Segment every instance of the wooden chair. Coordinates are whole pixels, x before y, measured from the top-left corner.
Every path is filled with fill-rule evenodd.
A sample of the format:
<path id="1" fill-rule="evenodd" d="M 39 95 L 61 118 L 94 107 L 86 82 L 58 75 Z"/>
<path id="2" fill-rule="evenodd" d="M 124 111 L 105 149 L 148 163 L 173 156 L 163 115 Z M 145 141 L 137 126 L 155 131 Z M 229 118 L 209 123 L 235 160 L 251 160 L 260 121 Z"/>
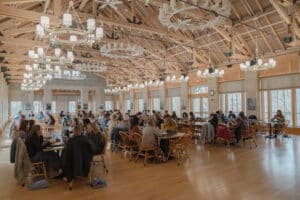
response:
<path id="1" fill-rule="evenodd" d="M 177 165 L 180 165 L 182 160 L 185 159 L 187 159 L 191 161 L 188 151 L 188 147 L 191 143 L 193 135 L 189 132 L 187 133 L 181 137 L 175 140 L 170 140 L 168 158 L 172 156 L 175 157 L 176 157 L 177 163 Z"/>
<path id="2" fill-rule="evenodd" d="M 91 166 L 103 165 L 103 168 L 106 174 L 108 173 L 108 170 L 106 166 L 105 159 L 106 152 L 107 148 L 108 139 L 105 135 L 105 143 L 104 148 L 102 154 L 96 155 L 93 156 L 93 159 L 91 163 Z M 91 171 L 90 169 L 89 179 L 89 183 L 93 182 L 92 181 L 92 176 Z"/>
<path id="3" fill-rule="evenodd" d="M 249 130 L 242 130 L 241 135 L 241 140 L 243 141 L 243 145 L 245 146 L 245 142 L 248 141 L 250 145 L 250 149 L 252 149 L 252 147 L 251 143 L 252 143 L 256 146 L 254 147 L 257 147 L 256 138 L 255 140 L 256 136 L 256 132 L 254 128 L 250 128 Z"/>
<path id="4" fill-rule="evenodd" d="M 157 157 L 158 148 L 156 147 L 143 147 L 141 143 L 142 143 L 142 136 L 140 134 L 136 133 L 134 133 L 133 136 L 133 141 L 137 143 L 138 147 L 138 150 L 135 162 L 136 161 L 137 161 L 140 156 L 144 157 L 144 161 L 143 162 L 144 166 L 145 166 L 148 159 L 151 158 L 157 158 L 158 156 Z"/>
<path id="5" fill-rule="evenodd" d="M 257 127 L 258 125 L 257 129 L 258 127 L 258 133 L 265 135 L 268 135 L 269 134 L 270 126 L 269 124 L 264 122 L 263 120 L 259 121 L 258 122 Z"/>
<path id="6" fill-rule="evenodd" d="M 288 132 L 288 127 L 290 123 L 289 119 L 288 121 L 287 119 L 284 124 L 279 128 L 279 134 L 282 136 L 280 137 L 288 138 L 292 138 L 288 135 L 287 130 Z"/>
<path id="7" fill-rule="evenodd" d="M 123 158 L 123 155 L 127 153 L 129 153 L 129 159 L 131 162 L 132 156 L 132 155 L 135 145 L 131 143 L 130 139 L 129 138 L 128 134 L 122 131 L 120 131 L 119 134 L 120 138 L 119 145 L 118 145 L 121 150 L 122 154 L 121 152 L 121 158 Z"/>
<path id="8" fill-rule="evenodd" d="M 32 179 L 39 178 L 47 179 L 47 174 L 45 164 L 44 162 L 34 162 L 36 163 L 32 163 L 33 167 L 32 171 L 31 172 L 31 177 Z"/>

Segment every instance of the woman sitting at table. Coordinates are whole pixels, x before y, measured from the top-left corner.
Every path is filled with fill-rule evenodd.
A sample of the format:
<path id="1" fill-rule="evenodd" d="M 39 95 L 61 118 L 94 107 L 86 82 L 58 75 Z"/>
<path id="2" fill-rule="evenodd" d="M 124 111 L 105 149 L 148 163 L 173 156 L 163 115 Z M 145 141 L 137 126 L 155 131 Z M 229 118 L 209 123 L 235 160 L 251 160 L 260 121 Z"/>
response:
<path id="1" fill-rule="evenodd" d="M 235 132 L 236 143 L 238 144 L 241 138 L 241 135 L 243 131 L 245 132 L 249 131 L 249 123 L 248 119 L 245 115 L 243 111 L 241 111 L 238 116 L 236 123 L 236 127 Z"/>
<path id="2" fill-rule="evenodd" d="M 278 134 L 280 129 L 284 126 L 285 120 L 285 116 L 283 115 L 281 110 L 277 110 L 277 112 L 271 120 L 273 122 L 277 122 L 274 125 L 274 132 L 276 138 Z"/>
<path id="3" fill-rule="evenodd" d="M 100 131 L 96 125 L 95 123 L 89 123 L 87 126 L 87 136 L 88 138 L 92 143 L 94 147 L 94 154 L 97 155 L 102 154 L 103 150 L 104 150 L 105 142 L 105 137 Z"/>
<path id="4" fill-rule="evenodd" d="M 133 134 L 136 133 L 141 134 L 141 131 L 139 125 L 139 119 L 138 117 L 134 115 L 134 116 L 131 117 L 130 122 L 129 137 L 130 138 L 132 138 Z"/>
<path id="5" fill-rule="evenodd" d="M 175 111 L 173 111 L 171 116 L 172 120 L 177 121 L 178 119 L 178 118 Z"/>
<path id="6" fill-rule="evenodd" d="M 35 125 L 33 126 L 28 138 L 25 140 L 25 144 L 27 149 L 28 154 L 31 159 L 40 152 L 44 151 L 43 150 L 43 141 L 42 130 L 40 125 Z"/>
<path id="7" fill-rule="evenodd" d="M 170 117 L 167 117 L 164 119 L 163 130 L 168 131 L 177 131 L 178 129 L 177 123 L 169 116 Z"/>
<path id="8" fill-rule="evenodd" d="M 46 123 L 48 125 L 55 125 L 55 120 L 53 116 L 54 115 L 51 115 L 48 111 L 47 113 L 48 119 Z"/>
<path id="9" fill-rule="evenodd" d="M 160 133 L 160 130 L 156 127 L 153 119 L 149 119 L 147 126 L 143 129 L 142 143 L 142 147 L 149 148 L 157 146 L 157 142 L 155 136 L 156 135 Z"/>
<path id="10" fill-rule="evenodd" d="M 193 112 L 189 112 L 189 120 L 190 122 L 194 122 L 196 119 Z"/>
<path id="11" fill-rule="evenodd" d="M 158 110 L 158 112 L 155 112 L 154 117 L 155 126 L 159 128 L 160 130 L 162 123 L 163 125 L 163 120 L 161 116 L 161 114 Z"/>
<path id="12" fill-rule="evenodd" d="M 187 122 L 189 119 L 188 114 L 185 112 L 183 112 L 182 116 L 182 120 Z"/>

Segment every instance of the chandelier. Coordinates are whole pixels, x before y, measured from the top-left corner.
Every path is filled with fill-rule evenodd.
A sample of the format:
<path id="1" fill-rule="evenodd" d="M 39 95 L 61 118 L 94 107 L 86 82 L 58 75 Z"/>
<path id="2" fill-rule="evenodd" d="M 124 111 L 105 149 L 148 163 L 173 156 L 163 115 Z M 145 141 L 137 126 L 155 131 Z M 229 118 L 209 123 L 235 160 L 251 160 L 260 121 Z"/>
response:
<path id="1" fill-rule="evenodd" d="M 94 42 L 99 41 L 103 38 L 103 27 L 96 27 L 96 22 L 94 18 L 90 18 L 87 20 L 87 24 L 86 28 L 80 23 L 80 19 L 74 8 L 73 1 L 69 1 L 69 6 L 67 10 L 62 17 L 62 25 L 58 28 L 50 27 L 50 18 L 47 16 L 41 16 L 40 23 L 36 25 L 36 34 L 37 38 L 43 39 L 45 38 L 49 40 L 52 45 L 58 45 L 63 44 L 75 46 L 78 45 L 89 45 L 91 46 Z M 71 13 L 72 10 L 73 16 Z"/>
<path id="2" fill-rule="evenodd" d="M 127 44 L 120 42 L 122 43 L 110 43 L 103 45 L 100 49 L 100 53 L 104 56 L 115 59 L 121 58 L 119 59 L 125 59 L 127 58 L 140 56 L 144 53 L 144 49 L 142 47 L 135 44 Z"/>
<path id="3" fill-rule="evenodd" d="M 198 70 L 197 74 L 198 78 L 214 78 L 223 77 L 224 73 L 224 70 L 215 69 L 211 61 L 211 53 L 209 50 L 209 56 L 208 54 L 209 58 L 208 65 L 207 70 L 206 68 L 203 72 L 200 70 Z"/>
<path id="4" fill-rule="evenodd" d="M 216 0 L 212 2 L 211 0 L 194 0 L 192 1 L 195 6 L 186 4 L 188 3 L 180 2 L 178 4 L 176 0 L 170 0 L 170 3 L 165 3 L 160 7 L 159 12 L 159 20 L 162 24 L 170 29 L 179 30 L 177 29 L 194 31 L 198 30 L 202 30 L 213 27 L 219 24 L 225 20 L 224 16 L 225 17 L 229 17 L 231 13 L 231 8 L 229 0 Z M 200 13 L 201 15 L 190 13 L 193 10 L 199 10 L 198 6 L 199 7 L 203 8 L 204 12 Z"/>
<path id="5" fill-rule="evenodd" d="M 37 51 L 33 50 L 29 50 L 28 52 L 28 56 L 31 61 L 33 61 L 33 63 L 40 64 L 59 65 L 63 65 L 72 64 L 74 60 L 74 55 L 72 51 L 68 51 L 67 53 L 67 57 L 63 56 L 61 56 L 61 49 L 59 48 L 55 48 L 54 51 L 54 55 L 52 56 L 48 56 L 45 51 L 44 48 L 39 47 L 38 49 L 37 47 Z"/>
<path id="6" fill-rule="evenodd" d="M 53 70 L 50 65 L 39 65 L 35 63 L 36 64 L 30 65 L 26 65 L 25 68 L 25 72 L 23 76 L 23 81 L 21 85 L 21 89 L 25 91 L 33 91 L 38 90 L 43 87 L 46 83 L 47 81 L 52 80 Z"/>
<path id="7" fill-rule="evenodd" d="M 188 76 L 181 75 L 180 78 L 178 78 L 174 75 L 172 76 L 167 76 L 166 79 L 167 82 L 186 82 L 190 79 L 189 78 Z"/>
<path id="8" fill-rule="evenodd" d="M 121 87 L 117 87 L 105 89 L 104 92 L 109 94 L 122 92 L 123 91 L 128 91 L 134 89 L 141 89 L 152 86 L 162 86 L 164 83 L 164 81 L 160 80 L 155 80 L 157 81 L 151 80 L 149 81 L 144 81 L 143 83 L 139 84 L 140 83 L 132 84 L 128 84 L 127 86 Z"/>
<path id="9" fill-rule="evenodd" d="M 53 78 L 56 79 L 73 80 L 82 80 L 86 79 L 86 75 L 81 73 L 81 72 L 76 70 L 64 69 L 63 70 L 59 67 L 61 66 L 55 66 L 54 72 L 53 74 Z"/>
<path id="10" fill-rule="evenodd" d="M 241 63 L 240 65 L 240 69 L 243 71 L 258 71 L 272 69 L 276 67 L 276 61 L 272 58 L 269 59 L 268 62 L 263 62 L 263 61 L 258 55 L 258 50 L 256 47 L 256 54 L 255 59 L 250 61 L 246 61 L 245 63 Z"/>
<path id="11" fill-rule="evenodd" d="M 73 66 L 75 70 L 86 72 L 105 72 L 107 70 L 107 66 L 101 63 L 80 63 L 72 65 Z"/>

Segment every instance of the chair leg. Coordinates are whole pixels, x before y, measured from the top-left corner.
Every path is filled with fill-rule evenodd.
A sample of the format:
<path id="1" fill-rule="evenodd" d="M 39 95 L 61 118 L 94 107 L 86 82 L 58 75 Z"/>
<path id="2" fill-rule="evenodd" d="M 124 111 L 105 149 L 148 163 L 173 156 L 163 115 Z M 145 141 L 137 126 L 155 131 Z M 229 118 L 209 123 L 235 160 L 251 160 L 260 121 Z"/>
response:
<path id="1" fill-rule="evenodd" d="M 146 166 L 146 164 L 148 156 L 148 152 L 146 151 L 145 150 L 144 157 L 144 164 L 143 162 L 144 166 Z"/>
<path id="2" fill-rule="evenodd" d="M 104 155 L 101 155 L 101 159 L 103 164 L 103 167 L 106 173 L 108 173 L 108 170 L 105 163 Z"/>

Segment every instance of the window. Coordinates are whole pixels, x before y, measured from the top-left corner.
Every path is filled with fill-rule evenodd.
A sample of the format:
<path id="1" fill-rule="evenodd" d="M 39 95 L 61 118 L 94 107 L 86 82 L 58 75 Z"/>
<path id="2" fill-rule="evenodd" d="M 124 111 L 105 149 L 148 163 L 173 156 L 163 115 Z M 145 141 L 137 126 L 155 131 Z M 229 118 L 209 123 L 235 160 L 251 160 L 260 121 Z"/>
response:
<path id="1" fill-rule="evenodd" d="M 37 114 L 38 113 L 43 110 L 42 102 L 40 101 L 33 101 L 33 112 Z"/>
<path id="2" fill-rule="evenodd" d="M 262 98 L 263 102 L 262 107 L 262 114 L 263 112 L 262 116 L 264 121 L 267 122 L 269 121 L 268 112 L 268 93 L 267 91 L 263 91 L 262 94 Z"/>
<path id="3" fill-rule="evenodd" d="M 283 114 L 285 117 L 285 119 L 290 121 L 290 125 L 292 126 L 292 105 L 291 90 L 289 89 L 285 89 L 287 90 L 272 90 L 270 93 L 270 99 L 271 117 L 272 117 L 276 114 L 277 110 L 281 110 Z"/>
<path id="4" fill-rule="evenodd" d="M 129 110 L 131 110 L 131 103 L 129 99 L 126 99 L 126 112 Z"/>
<path id="5" fill-rule="evenodd" d="M 22 110 L 22 102 L 20 101 L 11 101 L 11 115 L 14 116 L 20 111 Z"/>
<path id="6" fill-rule="evenodd" d="M 192 90 L 191 93 L 194 94 L 207 94 L 208 92 L 208 87 L 206 86 L 194 86 L 190 89 Z"/>
<path id="7" fill-rule="evenodd" d="M 54 101 L 52 101 L 51 111 L 52 113 L 56 113 L 56 102 Z"/>
<path id="8" fill-rule="evenodd" d="M 138 111 L 141 112 L 144 110 L 144 99 L 138 99 Z"/>
<path id="9" fill-rule="evenodd" d="M 200 117 L 200 110 L 201 112 L 200 107 L 200 98 L 193 98 L 192 101 L 192 110 L 195 115 L 195 117 Z"/>
<path id="10" fill-rule="evenodd" d="M 199 117 L 208 118 L 209 111 L 208 102 L 208 98 L 206 97 L 201 97 L 203 98 L 197 97 L 199 98 L 193 98 L 192 101 L 192 111 L 194 112 L 195 116 L 195 117 Z"/>
<path id="11" fill-rule="evenodd" d="M 296 126 L 299 127 L 300 127 L 300 89 L 296 89 Z"/>
<path id="12" fill-rule="evenodd" d="M 153 105 L 152 110 L 159 111 L 160 109 L 160 98 L 157 97 L 152 99 L 153 103 L 152 101 Z"/>
<path id="13" fill-rule="evenodd" d="M 71 113 L 75 113 L 76 109 L 76 101 L 69 101 L 69 112 Z"/>
<path id="14" fill-rule="evenodd" d="M 242 93 L 228 93 L 227 96 L 227 111 L 232 111 L 236 114 L 238 114 L 241 110 L 242 112 Z M 224 110 L 223 112 L 225 112 Z"/>
<path id="15" fill-rule="evenodd" d="M 181 116 L 180 107 L 181 107 L 180 104 L 180 97 L 170 97 L 169 102 L 170 100 L 169 105 L 170 107 L 169 112 L 171 113 L 172 111 L 176 111 L 175 112 L 177 116 Z"/>
<path id="16" fill-rule="evenodd" d="M 105 101 L 105 110 L 107 111 L 112 110 L 112 101 Z"/>

